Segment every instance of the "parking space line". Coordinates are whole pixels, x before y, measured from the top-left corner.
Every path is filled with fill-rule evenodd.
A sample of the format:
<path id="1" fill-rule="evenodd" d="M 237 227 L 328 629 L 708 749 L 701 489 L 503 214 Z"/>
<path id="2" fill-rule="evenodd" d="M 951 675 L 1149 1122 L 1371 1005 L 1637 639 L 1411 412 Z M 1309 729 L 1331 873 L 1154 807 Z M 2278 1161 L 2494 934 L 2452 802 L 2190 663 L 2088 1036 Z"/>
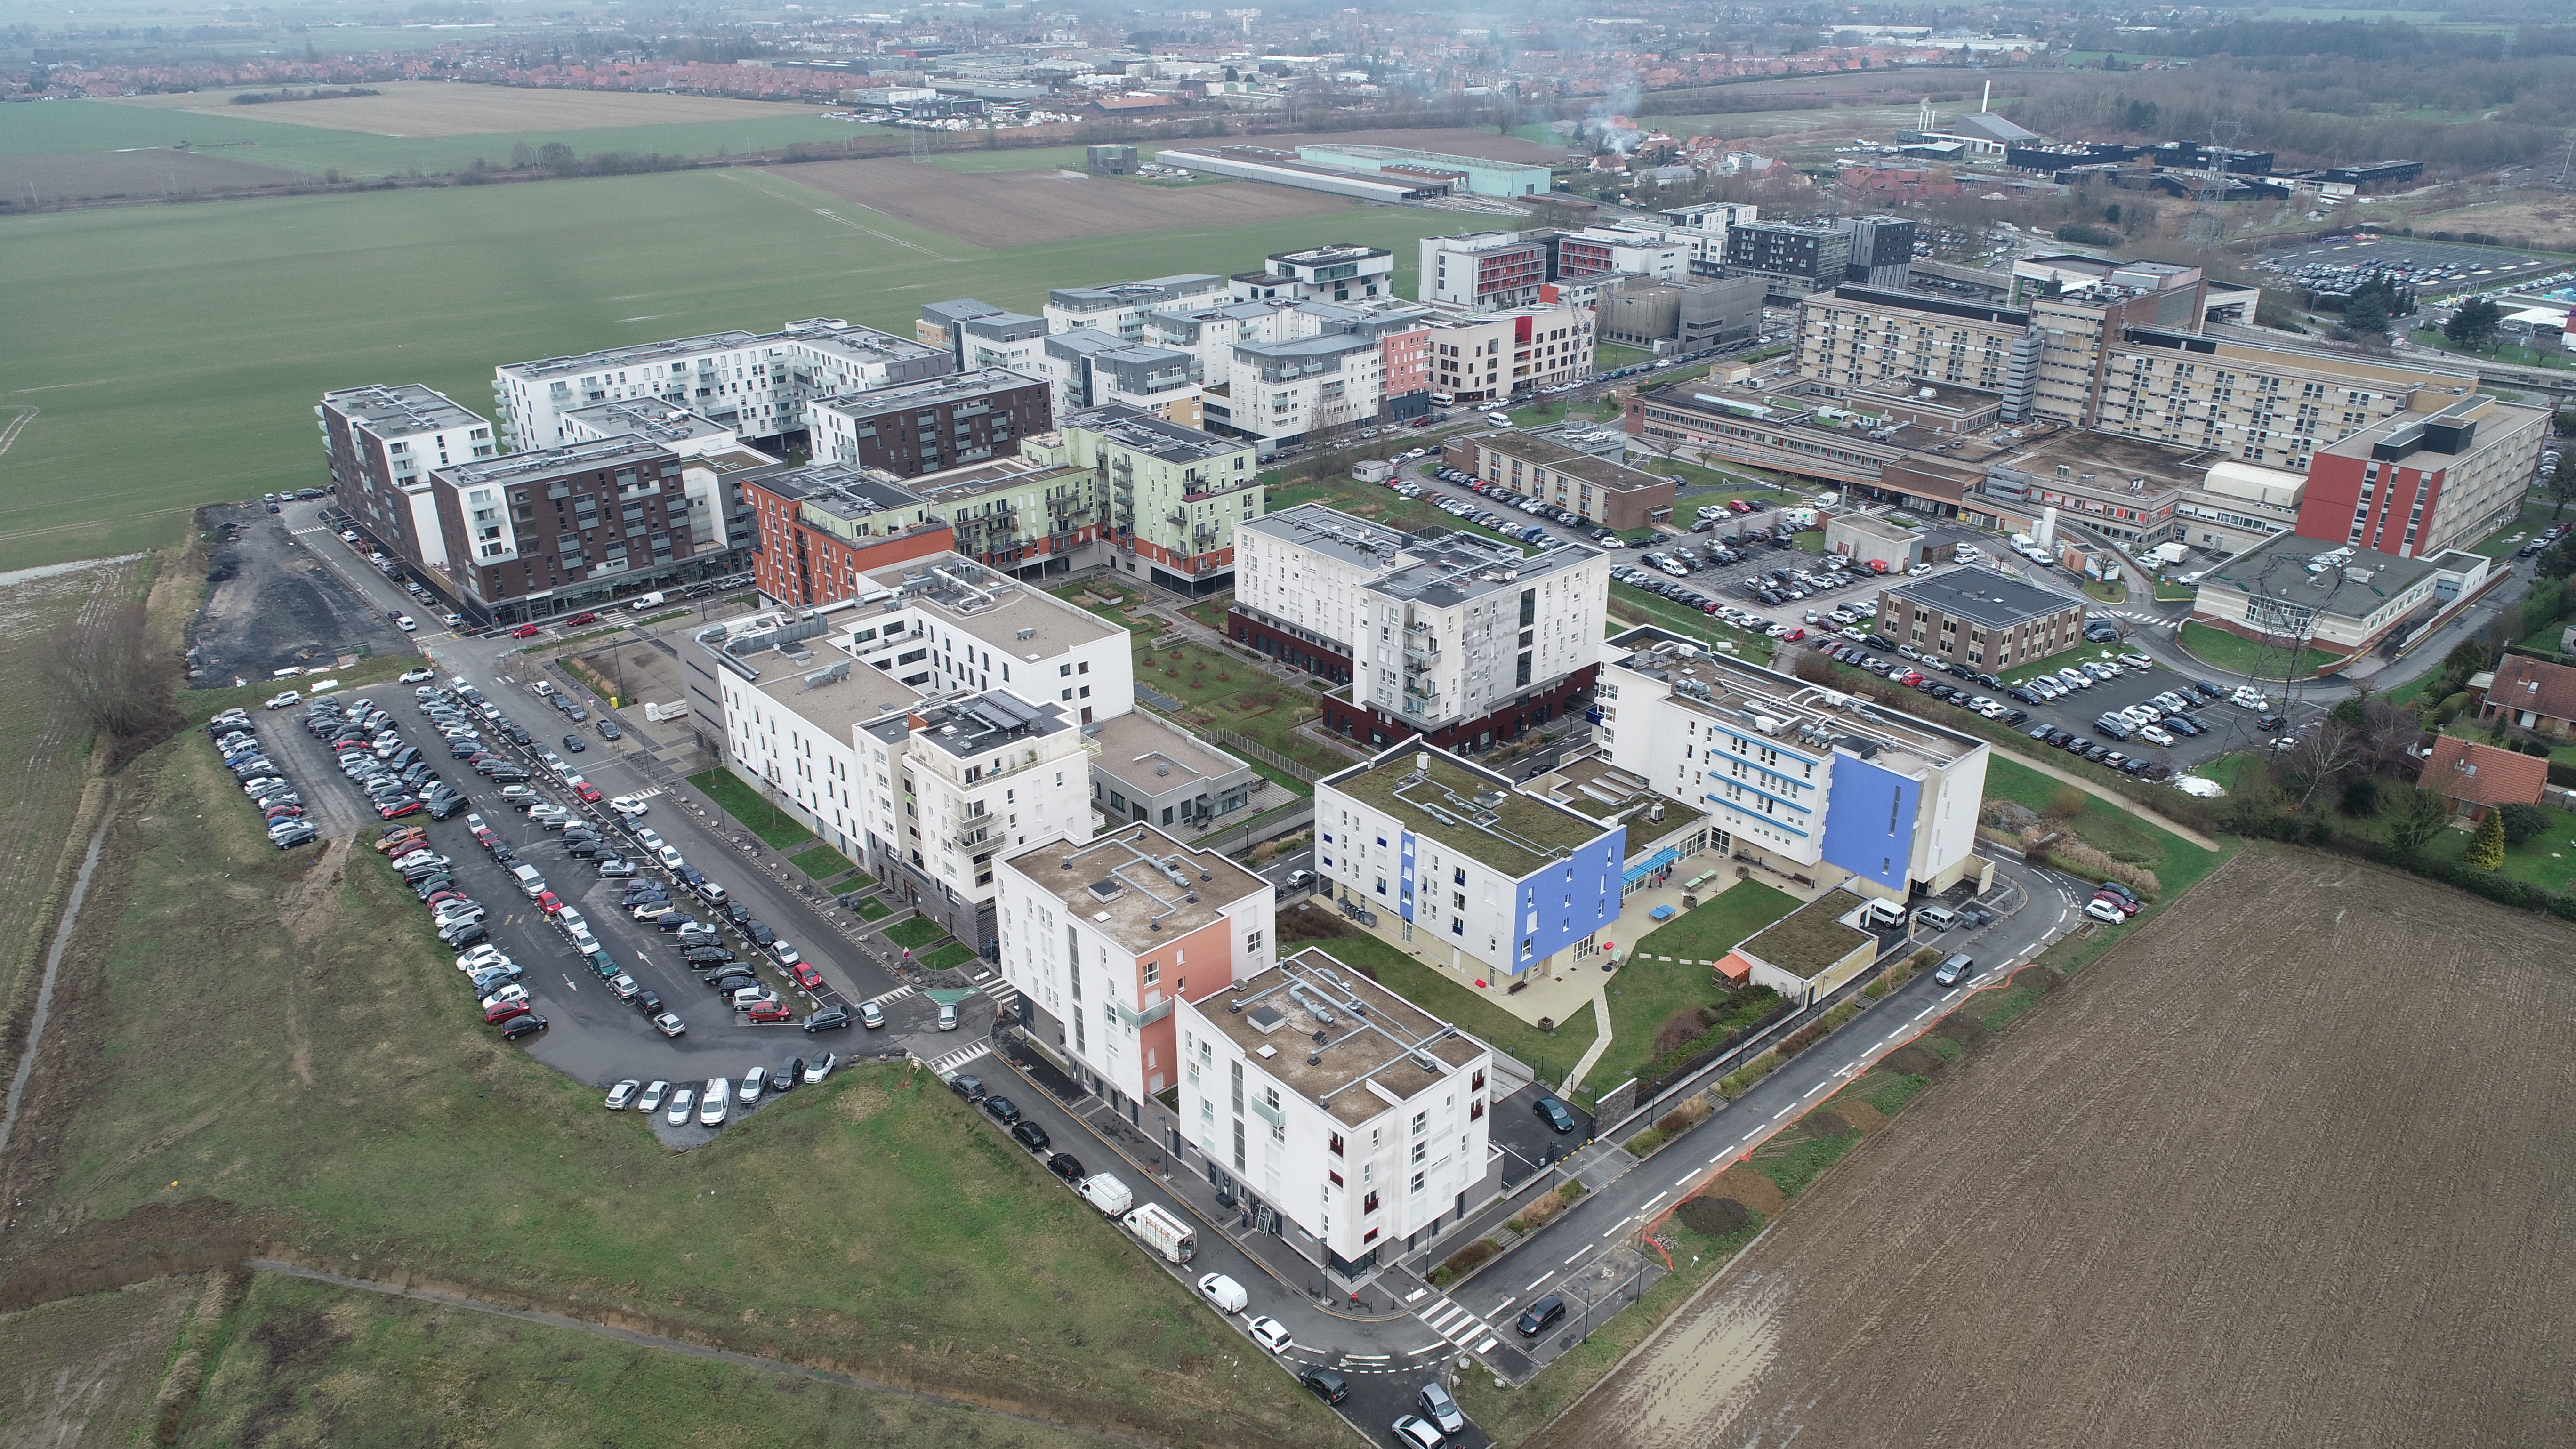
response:
<path id="1" fill-rule="evenodd" d="M 1548 1270 L 1525 1286 L 1524 1292 L 1535 1290 L 1550 1277 L 1554 1276 L 1556 1270 Z"/>

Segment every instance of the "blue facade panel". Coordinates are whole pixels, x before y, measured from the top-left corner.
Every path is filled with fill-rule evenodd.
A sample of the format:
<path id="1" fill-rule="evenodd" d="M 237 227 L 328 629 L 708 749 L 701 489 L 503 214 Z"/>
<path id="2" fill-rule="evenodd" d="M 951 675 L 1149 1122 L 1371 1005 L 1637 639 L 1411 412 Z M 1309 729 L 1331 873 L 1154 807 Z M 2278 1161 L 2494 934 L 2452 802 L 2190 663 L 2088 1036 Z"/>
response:
<path id="1" fill-rule="evenodd" d="M 1825 862 L 1899 892 L 1906 890 L 1913 838 L 1921 800 L 1920 782 L 1848 755 L 1837 755 L 1833 761 L 1822 853 Z"/>
<path id="2" fill-rule="evenodd" d="M 1400 898 L 1398 904 L 1401 919 L 1408 922 L 1415 920 L 1415 878 L 1417 847 L 1417 837 L 1407 830 L 1400 837 L 1399 884 Z"/>
<path id="3" fill-rule="evenodd" d="M 1516 885 L 1516 937 L 1511 946 L 1511 958 L 1502 968 L 1516 976 L 1552 954 L 1599 931 L 1616 919 L 1620 904 L 1625 841 L 1625 826 L 1620 826 L 1523 879 Z"/>

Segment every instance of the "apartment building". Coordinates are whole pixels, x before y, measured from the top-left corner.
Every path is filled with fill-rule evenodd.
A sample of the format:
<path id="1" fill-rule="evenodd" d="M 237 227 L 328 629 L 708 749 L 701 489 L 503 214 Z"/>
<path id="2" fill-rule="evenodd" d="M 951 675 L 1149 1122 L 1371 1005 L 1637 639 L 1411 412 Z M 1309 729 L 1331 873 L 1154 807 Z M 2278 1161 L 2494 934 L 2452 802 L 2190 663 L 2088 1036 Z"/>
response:
<path id="1" fill-rule="evenodd" d="M 1219 1181 L 1235 1187 L 1297 1252 L 1333 1273 L 1353 1277 L 1409 1250 L 1485 1202 L 1500 1185 L 1490 1141 L 1491 1049 L 1315 948 L 1178 1008 L 1182 1068 L 1177 1129 Z"/>
<path id="2" fill-rule="evenodd" d="M 1325 679 L 1350 682 L 1366 607 L 1363 587 L 1402 563 L 1410 537 L 1320 503 L 1307 503 L 1245 521 L 1236 530 L 1236 582 L 1227 627 L 1230 638 Z"/>
<path id="3" fill-rule="evenodd" d="M 2085 600 L 2031 583 L 2017 574 L 1978 566 L 1887 584 L 1880 591 L 1875 629 L 1884 636 L 1911 644 L 1921 654 L 1985 672 L 2001 671 L 2078 646 L 2082 641 Z"/>
<path id="4" fill-rule="evenodd" d="M 497 456 L 493 428 L 484 419 L 423 384 L 367 386 L 326 392 L 315 409 L 335 500 L 381 547 L 421 568 L 448 574 L 450 557 L 439 521 L 431 476 L 434 469 Z"/>
<path id="5" fill-rule="evenodd" d="M 1525 432 L 1483 432 L 1450 439 L 1443 447 L 1444 462 L 1561 508 L 1570 509 L 1591 524 L 1629 532 L 1672 521 L 1676 486 L 1671 480 Z"/>
<path id="6" fill-rule="evenodd" d="M 1046 319 L 1008 311 L 970 297 L 923 305 L 914 327 L 916 341 L 949 353 L 955 370 L 966 371 L 1000 368 L 1031 376 L 1040 375 L 1043 340 L 1048 331 Z"/>
<path id="7" fill-rule="evenodd" d="M 833 462 L 770 470 L 743 480 L 758 544 L 751 563 L 754 582 L 763 598 L 798 609 L 834 604 L 874 589 L 870 573 L 908 560 L 946 555 L 955 547 L 954 533 L 925 507 L 920 495 L 882 474 Z"/>
<path id="8" fill-rule="evenodd" d="M 1059 431 L 1065 447 L 1060 461 L 1096 472 L 1106 500 L 1104 527 L 1124 571 L 1176 592 L 1204 596 L 1231 584 L 1234 528 L 1264 512 L 1266 490 L 1255 467 L 1253 445 L 1169 422 L 1131 407 L 1111 406 L 1061 417 Z"/>
<path id="9" fill-rule="evenodd" d="M 660 402 L 687 409 L 747 439 L 760 440 L 801 433 L 808 427 L 807 404 L 816 399 L 929 378 L 954 370 L 955 362 L 943 349 L 825 317 L 789 323 L 780 331 L 762 334 L 736 330 L 499 366 L 495 371 L 494 393 L 505 443 L 518 450 L 545 449 L 570 441 L 561 428 L 564 412 L 608 402 Z"/>
<path id="10" fill-rule="evenodd" d="M 1823 868 L 1849 874 L 1853 891 L 1899 902 L 1975 875 L 1976 820 L 1991 748 L 1985 742 L 1772 670 L 1713 653 L 1661 630 L 1644 627 L 1612 640 L 1598 695 L 1597 743 L 1618 768 L 1645 779 L 1656 792 L 1708 812 L 1714 849 L 1794 875 L 1813 877 Z"/>
<path id="11" fill-rule="evenodd" d="M 1090 751 L 1092 809 L 1110 826 L 1128 822 L 1150 824 L 1166 830 L 1194 831 L 1209 828 L 1246 809 L 1268 782 L 1248 764 L 1151 714 L 1132 711 L 1087 728 Z"/>
<path id="12" fill-rule="evenodd" d="M 1576 232 L 1554 234 L 1547 239 L 1553 250 L 1550 280 L 1569 281 L 1625 275 L 1677 283 L 1688 279 L 1691 247 L 1686 242 L 1667 240 L 1662 230 L 1595 225 Z"/>
<path id="13" fill-rule="evenodd" d="M 1002 974 L 1020 992 L 1024 1025 L 1061 1055 L 1080 1080 L 1138 1126 L 1150 1099 L 1185 1075 L 1176 1017 L 1192 1002 L 1208 1000 L 1273 967 L 1277 940 L 1274 888 L 1214 850 L 1192 850 L 1151 825 L 1128 823 L 1094 838 L 1037 846 L 1000 860 L 998 895 Z"/>
<path id="14" fill-rule="evenodd" d="M 460 608 L 479 625 L 517 622 L 590 606 L 697 576 L 695 528 L 681 459 L 668 448 L 644 439 L 620 438 L 514 454 L 433 470 L 432 488 L 447 564 L 444 575 L 456 588 Z"/>
<path id="15" fill-rule="evenodd" d="M 1327 435 L 1378 421 L 1384 400 L 1383 353 L 1376 336 L 1357 331 L 1332 331 L 1280 342 L 1240 344 L 1233 350 L 1223 397 L 1209 399 L 1210 423 L 1255 439 L 1261 457 L 1313 435 Z"/>
<path id="16" fill-rule="evenodd" d="M 1348 302 L 1394 296 L 1392 251 L 1343 242 L 1296 251 L 1270 254 L 1261 270 L 1236 274 L 1230 280 L 1231 295 L 1238 301 L 1265 300 Z"/>
<path id="17" fill-rule="evenodd" d="M 907 480 L 925 517 L 946 522 L 954 532 L 956 551 L 1000 571 L 1027 578 L 1063 573 L 1090 559 L 1102 535 L 1106 485 L 1093 469 L 1071 463 L 1063 434 L 1051 432 L 1024 439 L 1019 455 Z"/>
<path id="18" fill-rule="evenodd" d="M 721 566 L 728 572 L 748 570 L 757 529 L 742 485 L 747 478 L 783 467 L 782 461 L 741 442 L 733 432 L 667 403 L 601 403 L 563 414 L 562 424 L 568 443 L 579 444 L 629 438 L 653 442 L 669 449 L 681 459 L 700 562 L 713 565 L 716 553 L 728 553 Z"/>
<path id="19" fill-rule="evenodd" d="M 1592 818 L 1445 751 L 1406 743 L 1315 783 L 1316 868 L 1329 893 L 1380 934 L 1437 965 L 1497 980 L 1550 971 L 1561 952 L 1582 958 L 1598 948 L 1598 934 L 1618 917 L 1627 827 Z"/>
<path id="20" fill-rule="evenodd" d="M 818 610 L 774 613 L 703 631 L 683 657 L 699 731 L 748 780 L 884 883 L 889 896 L 991 954 L 996 950 L 994 862 L 1011 850 L 1090 833 L 1089 781 L 1082 726 L 1132 709 L 1133 681 L 1127 632 L 956 555 L 947 553 L 873 570 L 859 595 Z"/>
<path id="21" fill-rule="evenodd" d="M 1154 312 L 1217 303 L 1230 299 L 1230 284 L 1226 278 L 1199 274 L 1182 274 L 1155 279 L 1051 290 L 1042 312 L 1050 332 L 1099 331 L 1129 343 L 1143 340 L 1145 319 Z"/>
<path id="22" fill-rule="evenodd" d="M 1513 545 L 1451 533 L 1415 539 L 1395 566 L 1362 585 L 1351 685 L 1324 698 L 1324 726 L 1377 748 L 1420 735 L 1439 748 L 1485 749 L 1574 709 L 1596 679 L 1610 559 L 1598 549 L 1567 544 L 1524 558 Z"/>
<path id="23" fill-rule="evenodd" d="M 901 478 L 939 472 L 1015 453 L 1020 439 L 1049 431 L 1053 417 L 1048 385 L 1035 377 L 997 368 L 983 368 L 917 382 L 818 400 L 811 406 L 811 455 L 844 465 L 877 468 Z"/>
<path id="24" fill-rule="evenodd" d="M 2295 530 L 2302 536 L 2358 546 L 2404 558 L 2425 557 L 2472 546 L 2519 515 L 2550 432 L 2549 412 L 2474 394 L 2436 412 L 2387 419 L 2361 429 L 2318 451 L 2310 462 Z"/>
<path id="25" fill-rule="evenodd" d="M 1199 359 L 1192 353 L 1089 329 L 1054 332 L 1043 340 L 1040 363 L 1058 417 L 1107 406 L 1124 406 L 1190 428 L 1202 421 L 1202 399 L 1206 379 Z"/>
<path id="26" fill-rule="evenodd" d="M 1975 304 L 1845 285 L 1799 303 L 1794 345 L 1799 377 L 1844 394 L 1900 388 L 1911 379 L 1978 387 L 2002 396 L 2002 420 L 2017 423 L 2030 413 L 2039 346 L 2026 309 Z"/>
<path id="27" fill-rule="evenodd" d="M 1523 307 L 1541 303 L 1548 280 L 1548 246 L 1545 239 L 1496 230 L 1451 237 L 1427 237 L 1420 240 L 1418 296 L 1421 301 L 1479 311 Z"/>
<path id="28" fill-rule="evenodd" d="M 1455 318 L 1434 324 L 1428 343 L 1429 377 L 1435 405 L 1444 395 L 1457 402 L 1501 401 L 1527 389 L 1583 382 L 1591 377 L 1595 352 L 1595 316 L 1589 307 L 1546 305 L 1523 307 L 1496 315 Z"/>
<path id="29" fill-rule="evenodd" d="M 1311 433 L 1427 412 L 1430 344 L 1422 334 L 1440 315 L 1419 304 L 1383 297 L 1354 302 L 1259 300 L 1157 314 L 1148 320 L 1148 337 L 1196 357 L 1208 385 L 1202 399 L 1205 426 L 1255 438 L 1264 456 Z"/>
<path id="30" fill-rule="evenodd" d="M 1796 297 L 1851 283 L 1883 289 L 1902 289 L 1910 269 L 1914 242 L 1914 223 L 1890 217 L 1863 217 L 1810 225 L 1775 221 L 1750 221 L 1729 226 L 1726 232 L 1726 266 L 1728 274 L 1762 277 L 1775 294 Z"/>

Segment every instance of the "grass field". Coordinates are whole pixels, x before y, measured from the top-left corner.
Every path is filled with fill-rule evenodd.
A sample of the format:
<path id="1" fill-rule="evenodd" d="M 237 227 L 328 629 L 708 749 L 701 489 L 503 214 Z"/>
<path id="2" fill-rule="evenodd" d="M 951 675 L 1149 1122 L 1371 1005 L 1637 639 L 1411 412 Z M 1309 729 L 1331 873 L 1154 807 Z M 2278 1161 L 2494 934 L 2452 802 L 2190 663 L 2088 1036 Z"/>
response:
<path id="1" fill-rule="evenodd" d="M 1367 207 L 1253 227 L 1193 227 L 989 250 L 853 209 L 782 175 L 727 170 L 521 185 L 369 193 L 0 218 L 14 329 L 46 345 L 0 349 L 0 402 L 42 409 L 0 461 L 0 568 L 117 553 L 174 538 L 194 505 L 325 481 L 311 411 L 323 390 L 392 380 L 428 383 L 476 410 L 488 409 L 495 364 L 728 327 L 773 328 L 791 318 L 834 315 L 908 334 L 921 302 L 966 295 L 1033 312 L 1049 287 L 1191 271 L 1225 273 L 1253 266 L 1268 252 L 1340 240 L 1394 248 L 1398 290 L 1410 294 L 1414 239 L 1455 226 L 1449 213 Z M 674 219 L 719 216 L 729 245 L 758 249 L 757 264 L 711 266 Z"/>
<path id="2" fill-rule="evenodd" d="M 1683 1008 L 1716 1004 L 1728 994 L 1718 989 L 1711 962 L 1800 904 L 1798 899 L 1758 881 L 1741 881 L 1638 941 L 1607 988 L 1613 1039 L 1586 1079 L 1604 1090 L 1642 1071 L 1655 1057 L 1654 1039 L 1664 1023 Z"/>
<path id="3" fill-rule="evenodd" d="M 688 777 L 690 783 L 721 807 L 730 817 L 775 849 L 782 849 L 813 837 L 811 831 L 784 810 L 779 808 L 729 769 L 721 767 Z"/>
<path id="4" fill-rule="evenodd" d="M 827 880 L 845 873 L 855 868 L 847 858 L 829 846 L 816 846 L 791 857 L 791 863 L 803 873 L 817 880 Z"/>
<path id="5" fill-rule="evenodd" d="M 0 1440 L 15 1445 L 123 1445 L 138 1441 L 198 1283 L 193 1277 L 172 1276 L 114 1291 L 63 1300 L 0 1318 L 0 1412 Z"/>
<path id="6" fill-rule="evenodd" d="M 1124 1425 L 1157 1442 L 1306 1442 L 1325 1431 L 1321 1410 L 926 1072 L 869 1064 L 765 1105 L 698 1151 L 669 1153 L 635 1117 L 601 1112 L 596 1087 L 554 1073 L 470 1023 L 447 961 L 387 873 L 267 848 L 202 740 L 186 735 L 136 765 L 113 858 L 91 898 L 100 934 L 66 973 L 77 981 L 48 1042 L 82 1067 L 32 1099 L 53 1174 L 20 1174 L 25 1208 L 103 1234 L 144 1204 L 229 1204 L 267 1224 L 281 1249 L 358 1277 L 436 1279 L 472 1296 L 498 1298 L 989 1402 L 1050 1419 Z M 426 1366 L 388 1390 L 427 1411 L 458 1386 Z M 639 1428 L 633 1443 L 698 1441 Z M 498 1442 L 603 1442 L 574 1433 Z"/>
<path id="7" fill-rule="evenodd" d="M 2264 679 L 2306 678 L 2314 674 L 2320 661 L 2336 656 L 2308 649 L 2293 650 L 2285 644 L 2268 648 L 2260 642 L 2196 621 L 2185 622 L 2176 639 L 2179 646 L 2194 657 L 2220 670 L 2252 677 L 2259 668 Z"/>
<path id="8" fill-rule="evenodd" d="M 1375 980 L 1438 1017 L 1528 1065 L 1553 1083 L 1568 1073 L 1599 1033 L 1595 1012 L 1587 1008 L 1545 1032 L 1378 937 L 1356 932 L 1319 939 L 1302 938 L 1283 918 L 1283 940 L 1301 951 L 1311 944 L 1356 967 L 1366 967 Z M 1290 909 L 1311 916 L 1325 912 L 1321 905 L 1302 905 Z M 1325 916 L 1325 930 L 1340 929 L 1338 914 Z M 1579 1089 L 1567 1094 L 1589 1104 L 1592 1091 Z M 1596 1071 L 1588 1080 L 1595 1085 L 1616 1085 Z"/>

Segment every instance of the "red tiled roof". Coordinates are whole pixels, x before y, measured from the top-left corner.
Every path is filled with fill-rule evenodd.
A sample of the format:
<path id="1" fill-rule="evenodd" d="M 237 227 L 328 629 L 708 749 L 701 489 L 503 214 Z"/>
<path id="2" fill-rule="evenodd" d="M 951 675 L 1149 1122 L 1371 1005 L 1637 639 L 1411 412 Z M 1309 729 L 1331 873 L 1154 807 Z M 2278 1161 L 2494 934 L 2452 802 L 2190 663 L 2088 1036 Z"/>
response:
<path id="1" fill-rule="evenodd" d="M 2532 711 L 2544 717 L 2565 720 L 2576 719 L 2576 668 L 2514 654 L 2500 661 L 2485 699 L 2496 708 L 2518 711 Z"/>
<path id="2" fill-rule="evenodd" d="M 2449 798 L 2486 806 L 2510 803 L 2539 804 L 2547 782 L 2548 760 L 2446 735 L 2438 738 L 2417 785 Z"/>

